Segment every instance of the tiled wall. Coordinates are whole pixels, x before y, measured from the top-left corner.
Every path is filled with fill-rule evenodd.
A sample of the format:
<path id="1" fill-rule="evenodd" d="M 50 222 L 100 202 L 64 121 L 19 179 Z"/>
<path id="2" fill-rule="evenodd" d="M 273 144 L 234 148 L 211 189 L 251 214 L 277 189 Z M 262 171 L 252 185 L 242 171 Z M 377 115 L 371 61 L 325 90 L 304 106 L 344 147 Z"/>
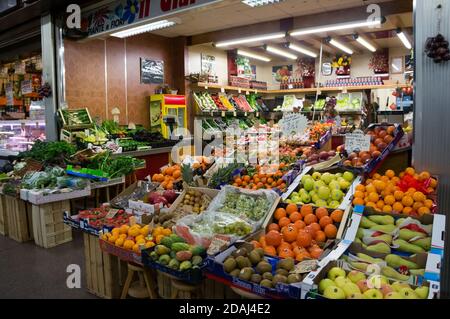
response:
<path id="1" fill-rule="evenodd" d="M 66 101 L 71 109 L 88 107 L 92 116 L 103 119 L 112 119 L 111 110 L 116 107 L 120 109 L 120 124 L 126 124 L 132 122 L 136 124 L 149 125 L 149 97 L 158 85 L 140 84 L 140 57 L 165 61 L 165 82 L 171 86 L 174 82 L 173 74 L 175 65 L 172 39 L 149 34 L 145 34 L 125 39 L 111 38 L 104 40 L 94 40 L 83 42 L 65 41 L 65 66 L 66 88 Z"/>

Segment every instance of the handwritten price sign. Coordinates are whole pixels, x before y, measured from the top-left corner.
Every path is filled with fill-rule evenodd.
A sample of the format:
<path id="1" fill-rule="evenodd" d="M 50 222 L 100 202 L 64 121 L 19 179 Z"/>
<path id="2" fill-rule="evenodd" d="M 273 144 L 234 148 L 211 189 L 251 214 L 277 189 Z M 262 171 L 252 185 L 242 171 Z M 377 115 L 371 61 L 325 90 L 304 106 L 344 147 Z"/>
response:
<path id="1" fill-rule="evenodd" d="M 356 151 L 370 151 L 370 141 L 371 139 L 369 135 L 365 135 L 362 131 L 358 130 L 356 130 L 352 133 L 348 134 L 345 135 L 345 149 L 348 153 Z"/>
<path id="2" fill-rule="evenodd" d="M 284 114 L 282 119 L 280 122 L 280 127 L 283 135 L 285 136 L 289 136 L 297 134 L 303 134 L 307 128 L 308 120 L 304 115 L 297 113 L 288 113 Z"/>

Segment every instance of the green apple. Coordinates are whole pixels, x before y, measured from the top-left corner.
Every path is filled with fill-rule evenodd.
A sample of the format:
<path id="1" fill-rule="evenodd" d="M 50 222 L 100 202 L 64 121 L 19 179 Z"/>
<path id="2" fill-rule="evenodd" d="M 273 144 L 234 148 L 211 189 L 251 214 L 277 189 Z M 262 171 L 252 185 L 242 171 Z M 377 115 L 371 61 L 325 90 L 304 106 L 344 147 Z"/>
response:
<path id="1" fill-rule="evenodd" d="M 300 199 L 301 201 L 302 202 L 306 204 L 309 204 L 311 201 L 311 197 L 307 192 L 306 194 L 302 194 Z"/>
<path id="2" fill-rule="evenodd" d="M 328 173 L 324 173 L 321 177 L 321 180 L 327 185 L 329 185 L 332 180 L 332 178 L 331 174 L 327 172 Z"/>
<path id="3" fill-rule="evenodd" d="M 326 187 L 325 183 L 323 181 L 319 180 L 320 181 L 316 181 L 314 184 L 314 189 L 318 194 L 319 189 L 322 187 Z"/>
<path id="4" fill-rule="evenodd" d="M 303 186 L 306 191 L 310 191 L 314 189 L 314 180 L 311 178 L 309 178 L 305 180 L 306 181 L 302 183 Z"/>
<path id="5" fill-rule="evenodd" d="M 335 286 L 335 282 L 330 279 L 326 278 L 324 279 L 322 279 L 319 283 L 319 293 L 323 294 L 323 293 L 327 287 L 331 286 Z"/>
<path id="6" fill-rule="evenodd" d="M 325 290 L 323 295 L 327 298 L 330 299 L 346 299 L 346 297 L 345 292 L 341 288 L 334 286 L 328 286 Z"/>
<path id="7" fill-rule="evenodd" d="M 427 299 L 429 294 L 429 287 L 425 286 L 423 286 L 415 289 L 415 292 L 420 299 Z"/>
<path id="8" fill-rule="evenodd" d="M 317 199 L 319 200 L 315 201 L 315 205 L 319 207 L 327 207 L 327 205 L 328 205 L 326 201 L 321 199 Z"/>
<path id="9" fill-rule="evenodd" d="M 337 278 L 341 276 L 345 277 L 346 275 L 346 271 L 339 267 L 334 267 L 332 268 L 331 268 L 327 275 L 328 278 L 334 281 Z"/>
<path id="10" fill-rule="evenodd" d="M 347 181 L 343 179 L 342 178 L 339 182 L 340 187 L 342 191 L 344 191 L 348 189 L 350 187 L 350 183 Z"/>
<path id="11" fill-rule="evenodd" d="M 350 183 L 354 180 L 354 176 L 353 173 L 352 173 L 348 171 L 347 171 L 343 174 L 343 178 Z"/>
<path id="12" fill-rule="evenodd" d="M 312 196 L 311 194 L 311 198 L 314 203 L 317 203 L 320 199 L 318 195 L 317 194 L 313 194 Z"/>
<path id="13" fill-rule="evenodd" d="M 345 284 L 352 282 L 344 276 L 338 276 L 334 281 L 336 286 L 340 288 L 343 288 Z"/>
<path id="14" fill-rule="evenodd" d="M 303 176 L 301 180 L 301 183 L 304 184 L 306 183 L 304 182 L 308 179 L 313 179 L 311 175 L 307 174 Z"/>
<path id="15" fill-rule="evenodd" d="M 401 289 L 406 288 L 411 288 L 407 283 L 401 282 L 395 282 L 390 286 L 395 290 L 393 291 L 399 292 Z"/>
<path id="16" fill-rule="evenodd" d="M 337 201 L 333 200 L 332 202 L 331 200 L 328 206 L 332 209 L 337 209 L 339 207 L 340 203 Z"/>
<path id="17" fill-rule="evenodd" d="M 296 196 L 291 197 L 292 202 L 297 203 L 301 202 L 302 200 L 300 196 L 296 195 Z"/>
<path id="18" fill-rule="evenodd" d="M 349 297 L 356 294 L 361 294 L 361 292 L 359 288 L 355 283 L 351 282 L 349 283 L 345 283 L 343 287 L 341 287 L 344 291 L 346 295 L 347 298 L 351 298 Z"/>
<path id="19" fill-rule="evenodd" d="M 346 298 L 349 299 L 365 299 L 363 295 L 364 294 L 358 293 L 354 293 L 356 294 L 353 294 Z"/>
<path id="20" fill-rule="evenodd" d="M 335 180 L 333 180 L 329 183 L 328 187 L 329 185 L 329 187 L 332 191 L 335 190 L 341 190 L 339 182 Z"/>
<path id="21" fill-rule="evenodd" d="M 341 173 L 338 173 L 334 174 L 336 179 L 341 178 L 343 174 Z"/>
<path id="22" fill-rule="evenodd" d="M 393 291 L 394 292 L 391 292 L 386 295 L 385 294 L 385 299 L 403 299 L 401 295 L 397 292 Z"/>
<path id="23" fill-rule="evenodd" d="M 331 196 L 332 200 L 337 201 L 341 201 L 344 196 L 343 192 L 340 190 L 333 189 L 331 192 Z"/>
<path id="24" fill-rule="evenodd" d="M 330 196 L 330 189 L 326 186 L 321 186 L 318 191 L 318 195 L 320 199 L 324 200 L 328 200 Z"/>
<path id="25" fill-rule="evenodd" d="M 312 174 L 312 178 L 317 181 L 319 181 L 321 178 L 321 173 L 317 172 L 315 172 Z"/>
<path id="26" fill-rule="evenodd" d="M 366 275 L 365 277 L 364 273 L 354 270 L 353 270 L 348 273 L 347 278 L 352 281 L 352 282 L 356 284 L 357 282 L 361 280 L 365 280 L 366 279 Z"/>
<path id="27" fill-rule="evenodd" d="M 408 287 L 404 288 L 403 288 L 398 292 L 402 297 L 404 299 L 419 299 L 419 297 L 412 288 Z"/>
<path id="28" fill-rule="evenodd" d="M 370 289 L 366 291 L 363 294 L 366 299 L 383 299 L 383 294 L 377 289 Z"/>

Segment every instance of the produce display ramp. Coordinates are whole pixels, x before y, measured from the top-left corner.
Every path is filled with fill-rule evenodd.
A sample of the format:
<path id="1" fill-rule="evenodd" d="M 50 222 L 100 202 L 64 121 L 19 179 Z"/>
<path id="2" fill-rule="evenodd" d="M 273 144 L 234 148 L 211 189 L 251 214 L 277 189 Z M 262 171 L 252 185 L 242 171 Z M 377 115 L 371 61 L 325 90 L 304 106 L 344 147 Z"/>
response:
<path id="1" fill-rule="evenodd" d="M 33 239 L 33 223 L 31 215 L 31 205 L 20 199 L 15 197 L 8 196 L 4 196 L 5 200 L 5 215 L 7 222 L 8 236 L 12 239 L 18 242 L 24 242 L 29 241 Z"/>

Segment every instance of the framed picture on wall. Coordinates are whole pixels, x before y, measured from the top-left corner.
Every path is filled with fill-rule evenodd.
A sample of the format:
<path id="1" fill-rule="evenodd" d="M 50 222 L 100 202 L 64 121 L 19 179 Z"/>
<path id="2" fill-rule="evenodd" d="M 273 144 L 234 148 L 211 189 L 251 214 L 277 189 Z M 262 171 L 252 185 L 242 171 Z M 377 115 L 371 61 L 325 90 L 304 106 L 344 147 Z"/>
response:
<path id="1" fill-rule="evenodd" d="M 202 53 L 201 56 L 201 74 L 204 75 L 215 75 L 216 73 L 215 68 L 216 60 L 215 62 L 215 57 L 207 54 Z"/>
<path id="2" fill-rule="evenodd" d="M 392 57 L 390 63 L 390 73 L 393 74 L 403 74 L 404 70 L 404 57 L 400 56 L 401 57 Z"/>
<path id="3" fill-rule="evenodd" d="M 149 59 L 141 58 L 140 59 L 141 79 L 141 83 L 146 84 L 164 84 L 164 61 L 153 60 Z"/>
<path id="4" fill-rule="evenodd" d="M 322 64 L 322 75 L 325 76 L 330 76 L 332 75 L 333 67 L 332 69 L 332 64 L 330 62 L 326 62 Z"/>

